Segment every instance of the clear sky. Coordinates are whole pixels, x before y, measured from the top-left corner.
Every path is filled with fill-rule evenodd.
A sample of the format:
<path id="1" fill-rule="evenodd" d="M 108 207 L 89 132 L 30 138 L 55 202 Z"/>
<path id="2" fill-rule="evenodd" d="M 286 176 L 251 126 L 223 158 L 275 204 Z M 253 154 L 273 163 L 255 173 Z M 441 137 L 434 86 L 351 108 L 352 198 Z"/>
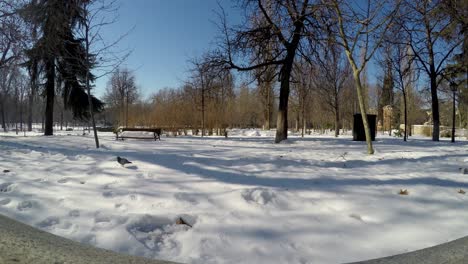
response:
<path id="1" fill-rule="evenodd" d="M 133 50 L 125 65 L 135 72 L 137 82 L 144 96 L 148 96 L 158 89 L 166 87 L 179 87 L 188 73 L 189 65 L 186 61 L 208 50 L 218 32 L 217 27 L 213 22 L 217 21 L 214 11 L 219 10 L 217 0 L 119 0 L 120 7 L 118 21 L 102 30 L 105 38 L 110 40 L 115 39 L 131 30 L 129 34 L 119 44 L 121 49 L 128 49 Z M 239 17 L 239 10 L 233 8 L 231 1 L 224 0 L 219 2 L 226 10 L 234 21 Z M 103 95 L 108 77 L 103 77 L 96 82 L 96 92 L 98 96 Z"/>

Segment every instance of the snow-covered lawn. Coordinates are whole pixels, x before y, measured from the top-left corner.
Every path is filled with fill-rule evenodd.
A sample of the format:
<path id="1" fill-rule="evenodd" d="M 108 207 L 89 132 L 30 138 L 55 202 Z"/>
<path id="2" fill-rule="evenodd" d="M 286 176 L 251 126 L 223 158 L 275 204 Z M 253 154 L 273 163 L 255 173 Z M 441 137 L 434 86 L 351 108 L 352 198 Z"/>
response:
<path id="1" fill-rule="evenodd" d="M 375 144 L 376 155 L 366 156 L 364 143 L 351 141 L 349 136 L 337 139 L 325 136 L 291 137 L 286 143 L 273 144 L 272 133 L 265 135 L 258 131 L 234 131 L 231 138 L 163 137 L 161 141 L 141 140 L 116 141 L 112 133 L 101 133 L 102 148 L 96 151 L 92 137 L 69 132 L 53 137 L 0 135 L 0 213 L 55 234 L 100 247 L 130 254 L 189 263 L 333 263 L 354 261 L 401 253 L 437 244 L 468 235 L 468 194 L 457 194 L 458 189 L 468 190 L 468 175 L 460 173 L 459 167 L 468 167 L 468 141 L 460 141 L 454 144 L 413 138 L 406 144 L 399 138 L 380 136 Z M 116 162 L 117 155 L 128 159 L 134 163 L 123 168 Z M 175 224 L 179 216 L 194 227 Z M 410 195 L 398 195 L 399 189 L 407 189 Z"/>

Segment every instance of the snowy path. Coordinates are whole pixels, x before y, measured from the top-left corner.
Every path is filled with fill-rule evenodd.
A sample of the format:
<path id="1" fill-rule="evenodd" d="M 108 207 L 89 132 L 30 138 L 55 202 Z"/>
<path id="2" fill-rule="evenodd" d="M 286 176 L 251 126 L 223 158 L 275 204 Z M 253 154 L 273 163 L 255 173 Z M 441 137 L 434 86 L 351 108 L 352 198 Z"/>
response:
<path id="1" fill-rule="evenodd" d="M 468 192 L 468 176 L 459 172 L 459 167 L 468 167 L 468 142 L 432 142 L 426 139 L 413 139 L 405 145 L 400 139 L 384 138 L 376 141 L 376 155 L 366 156 L 363 143 L 344 138 L 309 136 L 304 139 L 294 138 L 283 144 L 273 144 L 270 136 L 195 139 L 191 137 L 163 138 L 160 142 L 135 140 L 115 141 L 113 134 L 101 134 L 102 149 L 94 150 L 92 137 L 73 135 L 24 137 L 0 136 L 0 213 L 58 235 L 104 248 L 130 254 L 189 263 L 331 263 L 355 261 L 406 252 L 455 239 L 468 234 L 468 196 L 456 192 L 461 188 Z M 123 169 L 115 160 L 117 155 L 127 158 L 134 163 Z M 193 228 L 175 223 L 181 215 Z M 408 189 L 409 196 L 398 195 L 399 189 Z"/>

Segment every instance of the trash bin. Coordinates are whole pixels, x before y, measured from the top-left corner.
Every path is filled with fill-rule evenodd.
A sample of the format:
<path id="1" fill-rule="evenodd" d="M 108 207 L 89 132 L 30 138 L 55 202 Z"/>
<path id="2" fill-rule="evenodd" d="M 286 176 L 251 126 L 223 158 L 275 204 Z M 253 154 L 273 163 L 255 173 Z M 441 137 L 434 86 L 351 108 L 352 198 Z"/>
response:
<path id="1" fill-rule="evenodd" d="M 366 141 L 366 139 L 364 127 L 361 114 L 354 114 L 353 131 L 353 141 Z M 368 123 L 370 128 L 371 136 L 372 141 L 375 141 L 376 129 L 376 115 L 369 114 L 367 115 Z"/>

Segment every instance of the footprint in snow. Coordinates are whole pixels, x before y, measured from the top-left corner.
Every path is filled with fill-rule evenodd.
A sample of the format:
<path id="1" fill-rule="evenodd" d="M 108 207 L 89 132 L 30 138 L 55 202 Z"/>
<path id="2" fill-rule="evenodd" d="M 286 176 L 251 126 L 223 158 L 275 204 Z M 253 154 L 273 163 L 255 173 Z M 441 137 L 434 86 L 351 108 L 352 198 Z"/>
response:
<path id="1" fill-rule="evenodd" d="M 69 178 L 63 178 L 61 179 L 60 179 L 56 182 L 63 184 L 68 182 L 69 180 Z"/>
<path id="2" fill-rule="evenodd" d="M 129 195 L 130 200 L 135 201 L 139 200 L 139 196 L 135 194 L 130 194 L 132 195 Z"/>
<path id="3" fill-rule="evenodd" d="M 0 184 L 0 192 L 6 193 L 11 192 L 12 192 L 15 186 L 15 184 L 10 182 L 8 182 Z"/>
<path id="4" fill-rule="evenodd" d="M 103 197 L 107 198 L 111 198 L 115 197 L 115 193 L 112 191 L 106 191 L 102 193 Z"/>
<path id="5" fill-rule="evenodd" d="M 276 202 L 277 198 L 275 192 L 271 190 L 263 188 L 251 188 L 253 189 L 248 189 L 244 190 L 241 194 L 244 200 L 248 202 L 253 202 L 261 205 L 265 205 Z"/>
<path id="6" fill-rule="evenodd" d="M 360 215 L 358 214 L 350 214 L 349 217 L 359 221 L 364 222 L 364 221 Z"/>
<path id="7" fill-rule="evenodd" d="M 73 210 L 69 211 L 68 215 L 71 217 L 79 217 L 80 215 L 80 211 L 78 210 Z"/>
<path id="8" fill-rule="evenodd" d="M 36 182 L 47 182 L 47 179 L 43 178 L 37 178 L 32 181 Z"/>
<path id="9" fill-rule="evenodd" d="M 60 219 L 57 217 L 48 217 L 37 224 L 38 227 L 44 229 L 49 228 L 60 223 Z"/>
<path id="10" fill-rule="evenodd" d="M 35 202 L 33 201 L 24 201 L 20 202 L 17 206 L 17 210 L 21 211 L 25 211 L 30 209 L 34 207 L 35 206 Z"/>
<path id="11" fill-rule="evenodd" d="M 127 211 L 127 205 L 122 203 L 118 203 L 114 205 L 114 208 L 118 209 L 118 210 L 123 212 Z"/>
<path id="12" fill-rule="evenodd" d="M 10 198 L 6 198 L 1 200 L 0 201 L 0 205 L 4 206 L 5 205 L 9 204 L 11 201 L 11 199 Z"/>
<path id="13" fill-rule="evenodd" d="M 103 213 L 104 212 L 96 211 L 94 215 L 94 225 L 93 230 L 102 229 L 109 229 L 122 224 L 126 222 L 128 218 L 129 217 L 115 215 L 111 215 Z"/>
<path id="14" fill-rule="evenodd" d="M 54 229 L 58 228 L 63 229 L 68 229 L 72 227 L 73 226 L 71 223 L 67 222 L 62 222 L 60 218 L 55 216 L 51 216 L 53 217 L 48 217 L 43 220 L 37 224 L 38 227 L 42 229 Z"/>
<path id="15" fill-rule="evenodd" d="M 182 231 L 186 231 L 191 227 L 181 224 L 176 224 L 176 220 L 171 219 L 166 217 L 160 217 L 149 215 L 142 215 L 144 216 L 139 216 L 131 221 L 126 227 L 128 233 L 132 235 L 135 239 L 148 249 L 154 250 L 158 250 L 161 246 L 168 245 L 175 246 L 176 242 L 172 237 L 173 234 Z"/>

